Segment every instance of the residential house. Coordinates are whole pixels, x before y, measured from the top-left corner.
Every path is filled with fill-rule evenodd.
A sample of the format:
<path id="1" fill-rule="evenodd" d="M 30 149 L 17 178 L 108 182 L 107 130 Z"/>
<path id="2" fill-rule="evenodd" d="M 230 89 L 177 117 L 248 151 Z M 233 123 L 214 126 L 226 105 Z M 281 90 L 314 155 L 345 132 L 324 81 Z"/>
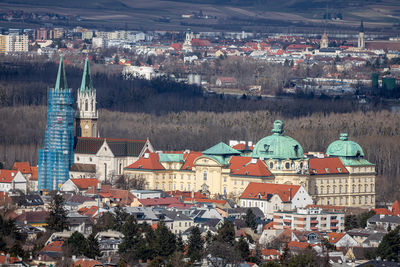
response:
<path id="1" fill-rule="evenodd" d="M 362 242 L 361 246 L 365 248 L 377 248 L 382 240 L 383 238 L 387 233 L 382 232 L 378 232 L 370 235 Z"/>
<path id="2" fill-rule="evenodd" d="M 93 223 L 88 216 L 82 215 L 77 212 L 69 212 L 67 216 L 68 222 L 70 226 L 70 230 L 72 231 L 76 231 L 86 236 L 92 233 Z"/>
<path id="3" fill-rule="evenodd" d="M 27 185 L 27 181 L 20 171 L 0 169 L 0 191 L 5 192 L 9 192 L 12 190 L 19 190 L 26 194 L 28 186 Z"/>
<path id="4" fill-rule="evenodd" d="M 390 224 L 392 230 L 393 229 L 396 228 L 399 224 L 400 226 L 400 217 L 398 216 L 384 215 L 375 215 L 373 216 L 367 220 L 367 228 L 372 229 L 378 229 L 387 230 Z"/>
<path id="5" fill-rule="evenodd" d="M 303 186 L 297 185 L 278 184 L 262 183 L 250 183 L 239 198 L 240 204 L 243 207 L 257 207 L 261 209 L 267 219 L 272 219 L 274 211 L 289 211 L 298 208 L 304 208 L 308 205 L 314 202 Z"/>
<path id="6" fill-rule="evenodd" d="M 275 261 L 279 260 L 281 255 L 277 250 L 273 249 L 263 249 L 261 252 L 262 259 L 265 261 Z"/>
<path id="7" fill-rule="evenodd" d="M 46 220 L 48 216 L 48 212 L 46 211 L 29 211 L 27 212 L 23 211 L 22 214 L 18 215 L 15 219 L 16 223 L 19 225 L 30 225 L 34 227 L 42 226 L 42 227 L 47 225 Z"/>
<path id="8" fill-rule="evenodd" d="M 120 243 L 121 243 L 124 236 L 123 234 L 117 231 L 109 230 L 108 231 L 98 232 L 95 237 L 98 240 L 99 244 L 100 250 L 103 256 L 108 257 L 115 255 L 118 253 L 118 248 Z"/>
<path id="9" fill-rule="evenodd" d="M 73 263 L 72 267 L 103 267 L 104 265 L 100 262 L 96 260 L 84 258 L 80 259 L 75 259 Z"/>
<path id="10" fill-rule="evenodd" d="M 292 239 L 290 240 L 294 241 L 306 243 L 315 244 L 319 244 L 324 238 L 320 232 L 316 231 L 302 231 L 294 230 L 292 233 Z"/>
<path id="11" fill-rule="evenodd" d="M 133 207 L 166 207 L 175 204 L 182 204 L 182 203 L 178 198 L 174 197 L 165 197 L 167 198 L 141 199 L 140 199 L 135 198 L 131 205 Z"/>
<path id="12" fill-rule="evenodd" d="M 352 238 L 349 234 L 345 233 L 339 233 L 333 232 L 327 234 L 328 241 L 332 244 L 335 245 L 336 248 L 346 247 L 354 247 L 358 245 L 357 241 Z"/>
<path id="13" fill-rule="evenodd" d="M 131 193 L 138 199 L 143 199 L 152 198 L 150 199 L 166 197 L 167 191 L 165 194 L 163 191 L 159 190 L 130 190 Z"/>
<path id="14" fill-rule="evenodd" d="M 162 213 L 167 217 L 172 220 L 171 229 L 170 227 L 171 232 L 175 233 L 176 234 L 180 234 L 187 230 L 189 228 L 193 226 L 194 226 L 194 220 L 191 218 L 177 211 L 164 210 L 160 212 Z"/>
<path id="15" fill-rule="evenodd" d="M 90 164 L 76 163 L 72 165 L 69 170 L 70 178 L 95 178 L 96 176 L 96 165 L 94 164 Z"/>
<path id="16" fill-rule="evenodd" d="M 68 180 L 61 186 L 60 191 L 67 192 L 71 192 L 76 194 L 81 193 L 81 194 L 93 187 L 97 187 L 99 182 L 96 178 L 81 178 L 73 179 L 71 178 Z"/>
<path id="17" fill-rule="evenodd" d="M 31 194 L 29 195 L 12 196 L 13 201 L 18 207 L 19 211 L 23 210 L 24 211 L 33 211 L 41 209 L 44 209 L 44 202 L 41 196 L 37 194 Z"/>
<path id="18" fill-rule="evenodd" d="M 22 175 L 26 178 L 28 185 L 27 183 L 28 188 L 27 188 L 29 192 L 37 192 L 38 188 L 38 167 L 36 166 L 30 166 L 30 162 L 14 162 L 12 169 L 12 170 L 19 171 L 23 174 Z"/>

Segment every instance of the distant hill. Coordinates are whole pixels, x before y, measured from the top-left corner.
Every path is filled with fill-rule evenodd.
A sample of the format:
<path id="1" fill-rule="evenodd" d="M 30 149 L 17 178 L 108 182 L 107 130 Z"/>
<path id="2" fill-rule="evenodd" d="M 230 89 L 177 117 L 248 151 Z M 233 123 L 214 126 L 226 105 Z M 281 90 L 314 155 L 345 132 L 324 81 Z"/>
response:
<path id="1" fill-rule="evenodd" d="M 324 27 L 341 30 L 355 31 L 361 20 L 365 21 L 367 30 L 392 33 L 400 31 L 400 1 L 396 0 L 338 0 L 332 1 L 320 0 L 185 0 L 58 0 L 0 0 L 0 10 L 4 11 L 13 10 L 22 10 L 26 12 L 45 12 L 71 16 L 80 16 L 79 21 L 72 21 L 63 24 L 70 26 L 80 25 L 88 27 L 137 29 L 144 30 L 181 30 L 190 27 L 196 30 L 223 31 L 231 30 L 238 31 L 242 30 L 251 31 L 271 31 L 270 27 L 290 27 L 306 32 L 312 28 Z M 36 23 L 28 21 L 12 21 L 5 22 L 4 27 L 19 26 Z M 207 16 L 207 19 L 198 15 L 200 11 Z M 181 15 L 195 15 L 191 18 L 185 18 Z"/>

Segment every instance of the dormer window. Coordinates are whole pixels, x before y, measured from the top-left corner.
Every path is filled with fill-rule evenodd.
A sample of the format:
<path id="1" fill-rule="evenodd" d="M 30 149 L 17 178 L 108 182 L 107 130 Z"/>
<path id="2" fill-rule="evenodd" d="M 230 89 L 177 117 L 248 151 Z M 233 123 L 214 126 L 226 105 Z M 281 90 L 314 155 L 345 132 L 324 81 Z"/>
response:
<path id="1" fill-rule="evenodd" d="M 330 173 L 329 168 L 325 168 L 325 172 L 328 173 Z"/>
<path id="2" fill-rule="evenodd" d="M 342 172 L 342 169 L 341 168 L 337 168 L 338 172 Z"/>

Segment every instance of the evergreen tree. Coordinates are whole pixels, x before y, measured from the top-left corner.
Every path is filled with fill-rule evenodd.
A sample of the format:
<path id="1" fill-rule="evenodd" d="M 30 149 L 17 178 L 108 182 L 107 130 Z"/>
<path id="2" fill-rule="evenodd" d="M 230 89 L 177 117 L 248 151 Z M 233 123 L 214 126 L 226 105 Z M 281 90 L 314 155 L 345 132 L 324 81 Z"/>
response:
<path id="1" fill-rule="evenodd" d="M 85 237 L 80 233 L 76 231 L 67 239 L 66 243 L 66 247 L 72 255 L 76 256 L 80 256 L 84 254 L 87 250 L 86 241 Z"/>
<path id="2" fill-rule="evenodd" d="M 227 243 L 231 245 L 233 245 L 235 240 L 235 232 L 233 223 L 228 220 L 225 220 L 222 226 L 218 229 L 218 233 L 217 238 L 219 241 Z"/>
<path id="3" fill-rule="evenodd" d="M 140 240 L 140 236 L 137 235 L 138 231 L 138 227 L 137 222 L 134 216 L 130 215 L 122 226 L 121 231 L 124 236 L 123 240 L 119 246 L 119 251 L 125 259 L 133 260 L 137 259 L 136 255 L 134 252 L 135 249 Z"/>
<path id="4" fill-rule="evenodd" d="M 239 240 L 237 244 L 238 245 L 236 245 L 241 257 L 243 260 L 247 260 L 250 254 L 249 246 L 247 242 L 242 235 Z"/>
<path id="5" fill-rule="evenodd" d="M 157 254 L 158 255 L 165 258 L 173 254 L 176 249 L 176 238 L 174 234 L 168 229 L 163 221 L 160 221 L 157 226 L 157 228 L 155 231 L 155 237 L 154 248 Z"/>
<path id="6" fill-rule="evenodd" d="M 64 207 L 64 202 L 65 202 L 63 198 L 60 194 L 56 193 L 53 196 L 53 198 L 51 203 L 48 217 L 46 218 L 47 228 L 50 230 L 57 231 L 55 232 L 60 232 L 69 228 L 69 224 L 67 218 L 67 211 Z"/>
<path id="7" fill-rule="evenodd" d="M 200 230 L 196 225 L 191 231 L 188 240 L 188 251 L 187 255 L 190 259 L 192 263 L 193 262 L 200 260 L 203 254 L 204 246 L 204 241 L 201 236 Z"/>
<path id="8" fill-rule="evenodd" d="M 102 253 L 100 251 L 100 247 L 97 239 L 96 239 L 94 234 L 93 233 L 89 235 L 86 241 L 86 249 L 85 253 L 84 253 L 86 257 L 94 259 L 97 257 L 101 257 Z"/>
<path id="9" fill-rule="evenodd" d="M 114 224 L 113 229 L 117 231 L 121 231 L 121 229 L 123 225 L 127 219 L 129 215 L 123 208 L 118 205 L 118 206 L 115 207 L 114 212 L 114 221 L 113 219 Z"/>
<path id="10" fill-rule="evenodd" d="M 254 230 L 258 229 L 257 228 L 257 219 L 255 215 L 252 210 L 253 209 L 248 208 L 245 216 L 244 217 L 247 228 L 248 227 L 252 228 Z"/>
<path id="11" fill-rule="evenodd" d="M 210 230 L 209 232 L 208 230 L 205 238 L 206 240 L 206 244 L 207 246 L 210 245 L 214 238 L 215 237 L 211 234 Z"/>
<path id="12" fill-rule="evenodd" d="M 185 245 L 182 238 L 180 234 L 179 234 L 176 239 L 176 250 L 180 252 L 184 252 L 185 249 Z"/>
<path id="13" fill-rule="evenodd" d="M 385 235 L 382 240 L 378 247 L 376 252 L 378 256 L 389 261 L 399 261 L 399 257 L 398 256 L 400 249 L 400 226 L 397 226 L 396 228 Z"/>

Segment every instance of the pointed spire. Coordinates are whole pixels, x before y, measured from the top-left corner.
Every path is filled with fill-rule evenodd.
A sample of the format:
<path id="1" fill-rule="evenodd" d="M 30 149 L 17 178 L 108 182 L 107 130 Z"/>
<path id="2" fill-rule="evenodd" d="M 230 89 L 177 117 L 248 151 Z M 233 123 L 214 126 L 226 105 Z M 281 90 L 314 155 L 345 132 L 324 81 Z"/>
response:
<path id="1" fill-rule="evenodd" d="M 91 74 L 89 60 L 88 55 L 85 60 L 84 70 L 83 74 L 82 79 L 80 90 L 82 92 L 90 92 L 94 90 L 93 87 L 91 76 Z"/>
<path id="2" fill-rule="evenodd" d="M 55 86 L 55 90 L 64 90 L 68 89 L 68 87 L 66 77 L 65 69 L 64 65 L 63 56 L 61 56 L 59 66 L 56 83 Z"/>
<path id="3" fill-rule="evenodd" d="M 363 22 L 361 19 L 360 30 L 360 32 L 364 33 L 364 29 Z"/>

